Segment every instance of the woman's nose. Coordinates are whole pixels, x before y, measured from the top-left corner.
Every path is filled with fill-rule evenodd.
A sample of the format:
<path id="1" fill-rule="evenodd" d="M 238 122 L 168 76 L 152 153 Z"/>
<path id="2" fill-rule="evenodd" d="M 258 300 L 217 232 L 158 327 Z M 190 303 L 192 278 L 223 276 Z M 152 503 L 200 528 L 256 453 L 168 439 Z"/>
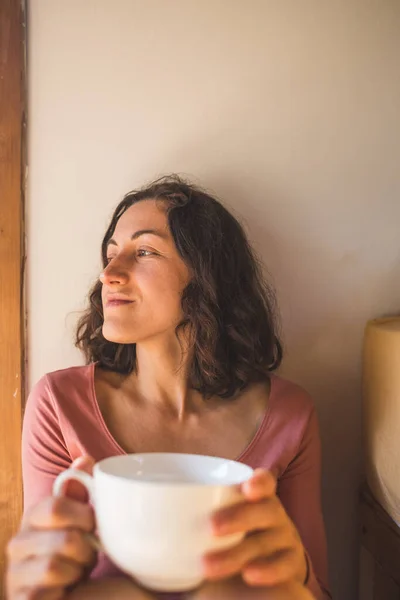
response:
<path id="1" fill-rule="evenodd" d="M 125 285 L 129 280 L 129 274 L 120 262 L 115 259 L 108 264 L 100 275 L 99 278 L 102 283 L 110 286 L 121 285 Z"/>

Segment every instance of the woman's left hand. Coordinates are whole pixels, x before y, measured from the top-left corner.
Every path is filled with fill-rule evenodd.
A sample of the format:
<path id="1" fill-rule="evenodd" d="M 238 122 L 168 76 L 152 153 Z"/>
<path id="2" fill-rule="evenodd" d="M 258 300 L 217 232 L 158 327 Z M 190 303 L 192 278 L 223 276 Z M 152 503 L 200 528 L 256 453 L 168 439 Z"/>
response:
<path id="1" fill-rule="evenodd" d="M 204 558 L 205 578 L 213 581 L 240 574 L 248 585 L 273 587 L 291 581 L 305 583 L 308 572 L 308 564 L 304 548 L 296 528 L 286 512 L 276 494 L 276 482 L 272 474 L 262 469 L 257 469 L 250 480 L 241 486 L 246 502 L 221 510 L 212 516 L 212 526 L 215 535 L 220 536 L 241 532 L 246 534 L 242 542 L 233 548 L 208 554 Z"/>

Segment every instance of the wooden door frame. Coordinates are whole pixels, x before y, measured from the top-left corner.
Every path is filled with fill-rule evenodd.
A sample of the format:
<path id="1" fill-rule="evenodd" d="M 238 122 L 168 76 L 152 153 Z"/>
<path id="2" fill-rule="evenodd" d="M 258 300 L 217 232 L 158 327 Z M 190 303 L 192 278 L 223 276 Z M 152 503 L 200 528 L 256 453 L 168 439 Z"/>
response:
<path id="1" fill-rule="evenodd" d="M 18 527 L 22 510 L 22 483 L 20 446 L 23 408 L 25 397 L 25 323 L 24 294 L 25 238 L 24 221 L 25 156 L 25 10 L 22 0 L 0 0 L 0 598 L 4 598 L 4 588 L 5 548 L 8 541 Z"/>

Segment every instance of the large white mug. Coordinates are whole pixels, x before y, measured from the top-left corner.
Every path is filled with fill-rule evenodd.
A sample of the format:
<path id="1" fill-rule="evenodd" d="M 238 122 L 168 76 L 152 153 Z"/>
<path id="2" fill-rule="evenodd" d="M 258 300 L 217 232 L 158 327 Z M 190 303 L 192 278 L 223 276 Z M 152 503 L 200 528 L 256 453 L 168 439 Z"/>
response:
<path id="1" fill-rule="evenodd" d="M 208 551 L 230 548 L 241 541 L 242 533 L 220 537 L 213 536 L 210 524 L 210 516 L 214 511 L 244 500 L 239 486 L 251 477 L 253 469 L 239 462 L 208 456 L 183 454 L 148 453 L 109 457 L 95 464 L 93 477 L 76 469 L 69 469 L 59 475 L 54 483 L 54 494 L 59 495 L 66 480 L 74 479 L 82 483 L 88 491 L 95 511 L 99 537 L 105 552 L 116 565 L 144 586 L 156 591 L 177 592 L 190 590 L 198 586 L 203 580 L 201 557 Z"/>

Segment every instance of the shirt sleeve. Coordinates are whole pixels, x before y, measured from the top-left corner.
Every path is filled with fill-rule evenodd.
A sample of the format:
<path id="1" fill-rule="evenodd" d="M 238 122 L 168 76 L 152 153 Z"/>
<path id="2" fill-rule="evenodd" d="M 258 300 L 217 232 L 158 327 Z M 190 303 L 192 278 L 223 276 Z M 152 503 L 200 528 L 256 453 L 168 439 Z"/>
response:
<path id="1" fill-rule="evenodd" d="M 24 497 L 24 512 L 43 498 L 52 494 L 52 489 L 55 478 L 72 464 L 60 427 L 56 406 L 50 388 L 46 375 L 34 386 L 28 398 L 25 411 L 22 435 L 22 462 Z"/>
<path id="2" fill-rule="evenodd" d="M 327 600 L 332 598 L 328 589 L 328 571 L 327 548 L 324 523 L 321 504 L 321 447 L 318 422 L 316 413 L 313 409 L 296 455 L 278 481 L 278 495 L 289 516 L 298 530 L 304 546 L 309 569 L 307 587 L 313 593 L 317 600 Z"/>

